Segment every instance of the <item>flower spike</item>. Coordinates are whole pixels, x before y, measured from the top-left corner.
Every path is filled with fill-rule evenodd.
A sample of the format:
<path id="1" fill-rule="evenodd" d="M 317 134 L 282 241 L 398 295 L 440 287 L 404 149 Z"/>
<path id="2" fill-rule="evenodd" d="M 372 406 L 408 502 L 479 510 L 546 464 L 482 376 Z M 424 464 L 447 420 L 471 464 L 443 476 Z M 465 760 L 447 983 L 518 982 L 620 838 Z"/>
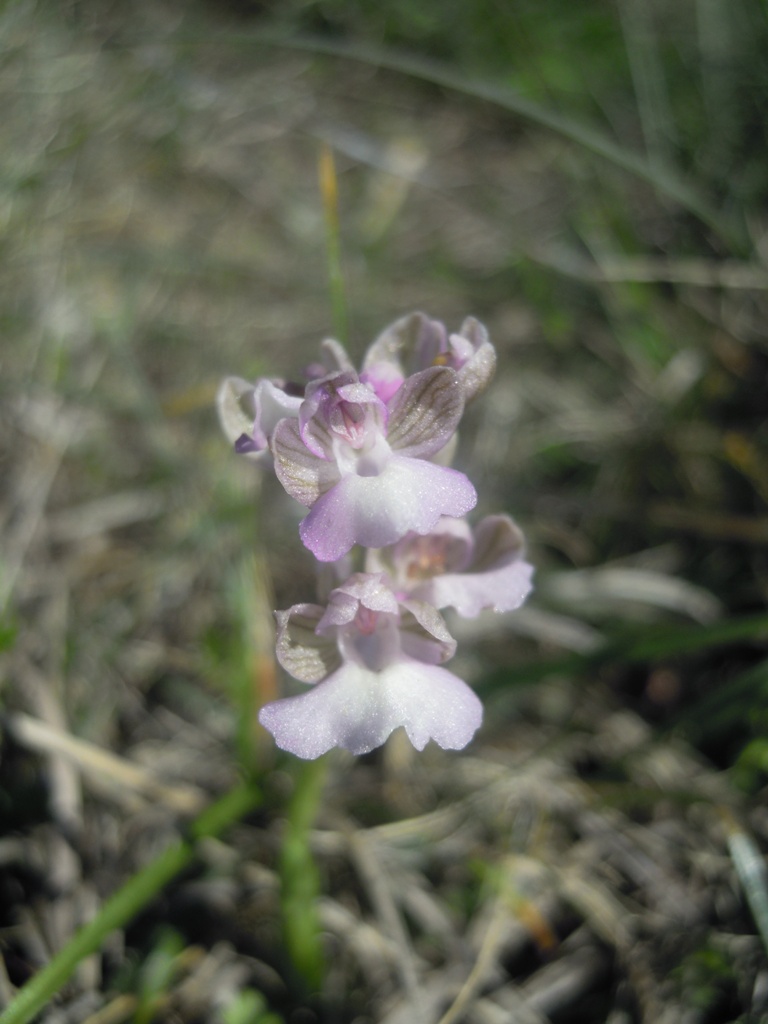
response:
<path id="1" fill-rule="evenodd" d="M 460 616 L 475 617 L 481 610 L 510 611 L 520 606 L 530 592 L 533 567 L 525 560 L 522 533 L 507 515 L 486 516 L 473 531 L 463 517 L 474 508 L 478 497 L 468 477 L 450 466 L 464 407 L 488 386 L 497 358 L 484 326 L 470 316 L 456 333 L 449 333 L 442 323 L 417 312 L 392 323 L 368 348 L 359 375 L 343 346 L 330 338 L 322 343 L 319 361 L 308 366 L 303 386 L 262 378 L 252 384 L 236 376 L 224 380 L 216 401 L 222 428 L 237 452 L 272 466 L 286 492 L 309 510 L 299 526 L 300 539 L 318 560 L 319 604 L 302 603 L 277 613 L 276 656 L 285 671 L 309 688 L 304 694 L 269 702 L 258 715 L 279 747 L 303 759 L 314 759 L 336 746 L 361 755 L 383 744 L 394 730 L 402 727 L 418 751 L 431 739 L 446 750 L 466 747 L 482 722 L 482 704 L 468 685 L 444 667 L 457 647 L 439 610 L 451 606 Z M 353 572 L 356 545 L 364 547 L 364 572 Z"/>

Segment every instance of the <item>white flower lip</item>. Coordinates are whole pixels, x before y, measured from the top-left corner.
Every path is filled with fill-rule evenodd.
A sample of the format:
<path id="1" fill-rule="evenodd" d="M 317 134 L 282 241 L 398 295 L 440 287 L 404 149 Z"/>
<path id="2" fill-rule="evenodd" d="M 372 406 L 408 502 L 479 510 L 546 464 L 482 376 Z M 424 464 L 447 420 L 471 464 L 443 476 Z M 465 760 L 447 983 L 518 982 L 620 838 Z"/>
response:
<path id="1" fill-rule="evenodd" d="M 278 614 L 278 657 L 285 668 L 303 681 L 315 684 L 308 693 L 275 701 L 262 708 L 258 720 L 272 733 L 278 746 L 304 759 L 314 759 L 337 745 L 360 755 L 382 744 L 397 727 L 404 727 L 413 745 L 420 751 L 431 738 L 445 749 L 462 749 L 470 740 L 482 722 L 482 706 L 474 693 L 463 681 L 438 664 L 451 656 L 456 646 L 437 610 L 416 602 L 399 603 L 384 574 L 358 573 L 331 593 L 327 607 L 299 605 Z M 336 659 L 329 658 L 333 640 L 336 645 Z M 318 678 L 326 666 L 332 669 Z"/>

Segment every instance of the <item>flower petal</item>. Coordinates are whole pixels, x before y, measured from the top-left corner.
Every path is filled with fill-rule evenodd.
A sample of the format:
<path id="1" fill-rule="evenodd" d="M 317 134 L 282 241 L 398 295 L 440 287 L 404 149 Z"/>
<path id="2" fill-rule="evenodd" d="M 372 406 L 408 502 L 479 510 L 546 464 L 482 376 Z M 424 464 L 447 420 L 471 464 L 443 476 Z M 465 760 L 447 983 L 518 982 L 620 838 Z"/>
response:
<path id="1" fill-rule="evenodd" d="M 279 662 L 295 679 L 308 683 L 316 683 L 338 668 L 340 663 L 338 648 L 334 640 L 318 635 L 316 629 L 325 610 L 322 606 L 311 604 L 298 604 L 285 611 L 275 612 L 277 622 L 276 653 Z"/>
<path id="2" fill-rule="evenodd" d="M 312 506 L 318 498 L 336 484 L 339 478 L 338 468 L 335 463 L 317 457 L 310 452 L 302 440 L 298 421 L 294 419 L 286 419 L 278 423 L 272 438 L 272 450 L 274 458 L 276 475 L 287 492 L 298 501 L 308 507 Z"/>
<path id="3" fill-rule="evenodd" d="M 255 459 L 267 453 L 271 436 L 277 424 L 284 418 L 297 418 L 302 400 L 300 395 L 291 393 L 283 382 L 261 378 L 253 385 L 240 377 L 228 377 L 222 382 L 217 395 L 217 408 L 222 428 L 239 453 Z"/>
<path id="4" fill-rule="evenodd" d="M 323 355 L 323 362 L 326 367 L 326 373 L 349 372 L 354 372 L 354 365 L 342 344 L 333 338 L 327 338 L 321 344 L 321 348 Z"/>
<path id="5" fill-rule="evenodd" d="M 218 390 L 216 404 L 222 430 L 233 445 L 244 435 L 249 436 L 252 430 L 255 416 L 255 386 L 240 377 L 231 376 L 223 380 Z"/>
<path id="6" fill-rule="evenodd" d="M 456 372 L 445 367 L 431 367 L 407 378 L 391 400 L 388 408 L 389 412 L 388 443 L 401 454 L 416 457 L 432 455 L 445 446 L 454 434 L 464 408 L 463 392 Z"/>
<path id="7" fill-rule="evenodd" d="M 383 573 L 354 573 L 343 583 L 335 588 L 332 592 L 327 606 L 317 628 L 322 634 L 333 627 L 346 625 L 353 621 L 361 605 L 372 611 L 397 616 L 399 609 L 398 602 Z"/>
<path id="8" fill-rule="evenodd" d="M 343 747 L 354 754 L 366 753 L 383 743 L 395 728 L 403 726 L 415 747 L 421 751 L 431 737 L 444 749 L 460 749 L 469 742 L 482 721 L 482 707 L 478 698 L 464 682 L 445 669 L 404 659 L 381 672 L 372 672 L 356 664 L 346 664 L 307 693 L 268 704 L 261 709 L 259 720 L 273 735 L 278 746 L 304 759 L 314 759 L 335 746 Z"/>
<path id="9" fill-rule="evenodd" d="M 496 365 L 496 352 L 485 327 L 473 317 L 468 317 L 464 322 L 458 335 L 451 335 L 449 341 L 457 365 L 457 371 L 466 403 L 474 398 L 487 387 L 495 371 Z M 466 348 L 468 358 L 461 358 L 459 353 Z M 463 339 L 467 340 L 462 344 Z"/>
<path id="10" fill-rule="evenodd" d="M 424 344 L 423 337 L 432 333 L 432 324 L 439 328 L 443 326 L 432 321 L 421 312 L 415 312 L 399 319 L 385 328 L 368 348 L 363 363 L 363 373 L 385 373 L 381 368 L 385 365 L 389 367 L 391 371 L 400 373 L 401 377 L 405 376 L 401 354 L 411 355 Z"/>
<path id="11" fill-rule="evenodd" d="M 461 517 L 473 508 L 478 497 L 468 478 L 457 471 L 422 460 L 393 456 L 380 475 L 367 477 L 350 474 L 317 499 L 300 526 L 300 535 L 303 543 L 321 561 L 336 561 L 356 543 L 368 547 L 382 547 L 396 542 L 410 530 L 419 533 L 428 533 L 442 515 Z"/>
<path id="12" fill-rule="evenodd" d="M 469 743 L 482 721 L 482 704 L 472 689 L 461 679 L 442 667 L 404 660 L 393 665 L 380 674 L 380 687 L 384 694 L 379 700 L 387 702 L 394 726 L 402 725 L 415 749 L 422 750 L 430 738 L 444 749 L 461 749 Z"/>
<path id="13" fill-rule="evenodd" d="M 259 722 L 273 734 L 277 746 L 305 759 L 315 759 L 335 746 L 341 746 L 356 754 L 367 752 L 383 742 L 394 727 L 380 705 L 378 675 L 352 663 L 347 663 L 309 692 L 296 697 L 287 698 L 265 705 L 259 713 Z"/>
<path id="14" fill-rule="evenodd" d="M 450 659 L 456 651 L 456 640 L 452 637 L 442 616 L 434 606 L 424 601 L 408 599 L 402 602 L 402 610 L 400 628 L 402 650 L 410 657 L 429 664 L 439 664 Z"/>
<path id="15" fill-rule="evenodd" d="M 522 605 L 532 588 L 533 565 L 521 559 L 498 569 L 481 573 L 460 573 L 437 576 L 415 588 L 413 596 L 430 603 L 439 608 L 453 607 L 463 618 L 475 618 L 483 609 L 491 609 L 496 612 L 513 611 Z"/>
<path id="16" fill-rule="evenodd" d="M 503 514 L 485 516 L 478 524 L 474 531 L 474 548 L 470 565 L 468 571 L 476 573 L 499 567 L 520 557 L 524 553 L 525 542 L 522 532 L 510 516 Z"/>
<path id="17" fill-rule="evenodd" d="M 497 612 L 511 611 L 520 607 L 532 589 L 533 566 L 524 559 L 524 541 L 521 531 L 508 515 L 492 515 L 481 520 L 474 532 L 474 548 L 470 564 L 463 571 L 436 575 L 413 589 L 412 596 L 420 598 L 439 608 L 454 607 L 462 617 L 474 618 L 484 609 L 492 609 Z"/>

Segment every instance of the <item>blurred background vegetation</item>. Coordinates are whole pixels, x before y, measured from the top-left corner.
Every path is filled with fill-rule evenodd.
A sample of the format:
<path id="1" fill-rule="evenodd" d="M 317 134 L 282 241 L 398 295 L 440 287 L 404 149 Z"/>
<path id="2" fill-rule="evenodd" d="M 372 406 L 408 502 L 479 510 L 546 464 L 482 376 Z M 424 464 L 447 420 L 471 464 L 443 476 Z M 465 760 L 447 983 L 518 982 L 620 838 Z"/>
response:
<path id="1" fill-rule="evenodd" d="M 196 1020 L 230 1024 L 322 1021 L 760 1021 L 768 1011 L 765 936 L 768 751 L 768 513 L 768 136 L 768 10 L 760 0 L 419 1 L 143 2 L 8 0 L 0 6 L 0 185 L 2 748 L 0 763 L 0 1006 L 120 884 L 177 835 L 185 816 L 247 773 L 260 777 L 267 805 L 229 838 L 206 845 L 200 864 L 79 969 L 43 1018 L 50 1021 Z M 332 326 L 325 233 L 316 162 L 324 144 L 335 151 L 351 351 L 356 358 L 384 325 L 417 307 L 455 328 L 468 313 L 487 323 L 500 355 L 493 387 L 468 413 L 457 460 L 480 492 L 479 514 L 506 510 L 522 524 L 537 571 L 536 597 L 518 614 L 453 625 L 461 642 L 455 666 L 487 699 L 486 726 L 467 754 L 410 756 L 397 742 L 357 762 L 339 756 L 320 780 L 275 754 L 254 723 L 255 707 L 283 686 L 272 664 L 271 609 L 312 598 L 312 560 L 297 550 L 299 508 L 226 449 L 212 406 L 222 376 L 298 376 Z"/>

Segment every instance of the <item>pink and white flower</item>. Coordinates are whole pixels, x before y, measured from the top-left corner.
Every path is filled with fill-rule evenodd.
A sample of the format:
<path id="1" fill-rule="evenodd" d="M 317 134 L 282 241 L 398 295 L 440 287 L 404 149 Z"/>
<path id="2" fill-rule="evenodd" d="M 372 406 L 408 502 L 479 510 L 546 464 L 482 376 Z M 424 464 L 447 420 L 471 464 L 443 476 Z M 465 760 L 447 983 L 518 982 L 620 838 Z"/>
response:
<path id="1" fill-rule="evenodd" d="M 224 381 L 216 398 L 222 427 L 238 453 L 263 461 L 271 459 L 284 490 L 310 510 L 300 524 L 300 538 L 319 561 L 320 604 L 298 604 L 277 614 L 277 658 L 290 675 L 311 687 L 304 695 L 274 701 L 261 709 L 258 720 L 272 733 L 279 747 L 310 760 L 336 746 L 361 754 L 376 748 L 401 726 L 419 751 L 432 739 L 444 749 L 463 749 L 481 725 L 482 707 L 473 690 L 443 666 L 457 647 L 438 609 L 449 607 L 470 618 L 488 608 L 507 612 L 520 606 L 530 591 L 533 569 L 525 559 L 522 536 L 509 516 L 486 516 L 473 532 L 463 518 L 476 504 L 476 492 L 465 475 L 449 467 L 464 406 L 489 384 L 497 357 L 483 325 L 469 317 L 456 334 L 418 312 L 391 324 L 369 347 L 359 375 L 343 346 L 330 338 L 321 345 L 320 360 L 305 371 L 306 386 L 261 378 L 253 384 L 234 376 Z M 366 547 L 365 572 L 351 574 L 356 545 Z"/>
<path id="2" fill-rule="evenodd" d="M 441 666 L 453 655 L 456 645 L 438 611 L 423 601 L 398 599 L 383 574 L 358 573 L 330 593 L 327 607 L 303 603 L 278 614 L 277 659 L 294 678 L 314 686 L 308 693 L 267 704 L 260 710 L 259 721 L 272 733 L 278 746 L 305 759 L 314 759 L 337 745 L 358 755 L 381 745 L 395 729 L 402 726 L 416 749 L 421 750 L 431 738 L 445 749 L 460 749 L 467 745 L 482 722 L 482 709 L 479 699 L 463 681 Z"/>
<path id="3" fill-rule="evenodd" d="M 462 617 L 475 618 L 484 608 L 506 613 L 520 607 L 532 589 L 533 566 L 524 559 L 524 542 L 522 534 L 512 519 L 505 515 L 494 515 L 483 518 L 473 531 L 465 520 L 445 518 L 427 535 L 408 534 L 391 547 L 367 552 L 366 567 L 371 572 L 386 572 L 398 597 L 425 601 L 439 609 L 453 607 Z"/>
<path id="4" fill-rule="evenodd" d="M 430 531 L 442 515 L 463 516 L 476 505 L 476 490 L 464 474 L 429 460 L 452 439 L 464 407 L 463 392 L 456 373 L 447 367 L 432 367 L 407 377 L 387 400 L 349 369 L 309 383 L 297 418 L 282 419 L 274 428 L 271 444 L 277 476 L 288 493 L 311 510 L 299 526 L 302 541 L 320 561 L 335 561 L 347 553 L 355 544 L 376 548 L 394 543 L 410 531 L 421 535 Z"/>

